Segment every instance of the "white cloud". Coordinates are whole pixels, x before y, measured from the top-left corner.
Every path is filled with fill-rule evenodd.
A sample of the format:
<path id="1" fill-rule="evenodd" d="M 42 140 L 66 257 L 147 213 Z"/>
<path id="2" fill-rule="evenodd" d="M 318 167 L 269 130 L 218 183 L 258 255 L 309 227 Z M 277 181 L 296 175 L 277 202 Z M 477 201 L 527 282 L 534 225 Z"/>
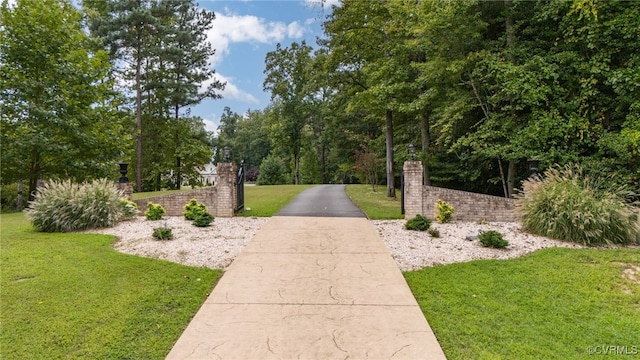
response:
<path id="1" fill-rule="evenodd" d="M 227 77 L 218 73 L 214 75 L 215 80 L 226 83 L 225 89 L 220 93 L 224 99 L 231 100 L 237 100 L 250 103 L 257 104 L 260 102 L 255 96 L 238 88 L 234 83 L 235 79 L 231 77 Z M 214 79 L 211 79 L 201 84 L 201 90 L 205 89 L 210 84 L 214 81 Z"/>
<path id="2" fill-rule="evenodd" d="M 333 6 L 339 7 L 341 4 L 341 0 L 306 0 L 306 4 L 309 6 L 321 6 L 325 8 L 325 9 L 329 9 Z"/>
<path id="3" fill-rule="evenodd" d="M 206 118 L 203 118 L 203 121 L 205 125 L 205 129 L 208 131 L 212 132 L 217 133 L 218 124 L 214 121 Z"/>
<path id="4" fill-rule="evenodd" d="M 226 13 L 216 13 L 216 18 L 213 23 L 213 27 L 208 31 L 208 40 L 216 50 L 216 54 L 211 58 L 212 66 L 219 64 L 230 51 L 229 47 L 230 43 L 243 42 L 269 44 L 282 41 L 286 38 L 301 38 L 307 30 L 297 21 L 287 24 L 283 22 L 274 22 L 251 15 L 242 15 L 232 14 L 227 11 Z"/>

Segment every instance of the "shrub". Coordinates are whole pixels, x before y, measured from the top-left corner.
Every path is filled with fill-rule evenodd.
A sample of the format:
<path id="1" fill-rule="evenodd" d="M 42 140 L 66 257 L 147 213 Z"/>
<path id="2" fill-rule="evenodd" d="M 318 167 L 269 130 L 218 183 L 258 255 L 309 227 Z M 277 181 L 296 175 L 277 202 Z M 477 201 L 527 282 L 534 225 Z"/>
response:
<path id="1" fill-rule="evenodd" d="M 427 230 L 430 236 L 435 238 L 439 238 L 440 237 L 440 233 L 438 229 L 434 228 L 430 228 Z"/>
<path id="2" fill-rule="evenodd" d="M 260 166 L 259 173 L 257 180 L 257 185 L 278 185 L 287 183 L 287 175 L 286 175 L 288 171 L 282 159 L 278 157 L 273 155 L 268 155 L 262 162 Z"/>
<path id="3" fill-rule="evenodd" d="M 499 232 L 494 230 L 490 230 L 485 232 L 481 232 L 478 237 L 481 244 L 486 247 L 499 248 L 503 248 L 509 245 L 508 241 L 504 239 L 502 234 Z"/>
<path id="4" fill-rule="evenodd" d="M 520 216 L 523 229 L 528 232 L 567 241 L 580 243 L 585 245 L 622 244 L 637 242 L 640 232 L 640 221 L 638 217 L 638 209 L 624 201 L 628 191 L 624 185 L 607 189 L 605 181 L 586 176 L 580 166 L 569 165 L 562 169 L 554 168 L 546 170 L 542 177 L 526 180 L 523 185 L 523 192 L 517 195 L 516 208 Z"/>
<path id="5" fill-rule="evenodd" d="M 147 220 L 160 220 L 165 213 L 165 209 L 160 205 L 149 202 L 147 211 L 145 211 L 145 215 Z"/>
<path id="6" fill-rule="evenodd" d="M 94 228 L 109 227 L 128 216 L 123 205 L 122 193 L 118 190 L 112 182 L 106 179 L 102 179 L 87 183 L 77 184 L 68 180 L 59 182 L 51 180 L 38 190 L 26 213 L 27 217 L 38 231 L 49 232 L 64 232 L 82 230 Z"/>
<path id="7" fill-rule="evenodd" d="M 436 209 L 436 221 L 439 223 L 446 223 L 450 222 L 455 211 L 454 207 L 442 200 L 438 200 L 435 205 Z"/>
<path id="8" fill-rule="evenodd" d="M 420 231 L 425 231 L 429 229 L 431 225 L 431 220 L 422 216 L 422 215 L 418 214 L 413 218 L 407 221 L 405 225 L 405 229 L 409 230 Z"/>
<path id="9" fill-rule="evenodd" d="M 13 184 L 0 185 L 0 210 L 4 211 L 9 210 L 17 210 L 18 186 L 17 182 Z"/>
<path id="10" fill-rule="evenodd" d="M 122 198 L 121 200 L 121 204 L 123 215 L 123 219 L 130 219 L 134 217 L 138 214 L 138 208 L 136 203 L 128 200 L 129 199 Z"/>
<path id="11" fill-rule="evenodd" d="M 168 227 L 157 227 L 159 228 L 154 228 L 152 236 L 157 239 L 160 240 L 169 240 L 173 239 L 172 228 Z"/>
<path id="12" fill-rule="evenodd" d="M 196 199 L 191 199 L 184 207 L 185 210 L 183 214 L 184 214 L 185 220 L 195 220 L 199 216 L 207 213 L 206 207 L 203 203 L 199 203 Z"/>
<path id="13" fill-rule="evenodd" d="M 199 227 L 204 227 L 209 226 L 214 219 L 214 217 L 209 213 L 205 212 L 204 214 L 201 214 L 196 217 L 193 221 L 193 225 Z"/>

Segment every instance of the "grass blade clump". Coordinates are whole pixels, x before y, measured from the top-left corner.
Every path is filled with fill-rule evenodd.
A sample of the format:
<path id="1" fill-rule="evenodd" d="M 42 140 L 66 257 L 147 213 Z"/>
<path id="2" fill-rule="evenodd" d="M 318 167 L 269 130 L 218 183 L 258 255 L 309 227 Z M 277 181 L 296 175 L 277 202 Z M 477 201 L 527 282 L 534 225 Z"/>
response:
<path id="1" fill-rule="evenodd" d="M 106 179 L 99 179 L 88 183 L 76 184 L 69 180 L 61 181 L 48 181 L 38 191 L 26 212 L 27 217 L 38 231 L 47 232 L 66 232 L 114 226 L 118 221 L 130 218 L 133 211 L 128 204 L 123 202 L 123 193 L 117 189 L 113 183 Z"/>
<path id="2" fill-rule="evenodd" d="M 562 169 L 552 168 L 546 171 L 541 179 L 527 179 L 523 185 L 523 192 L 517 196 L 516 208 L 521 218 L 523 229 L 531 233 L 592 246 L 607 244 L 626 244 L 638 242 L 640 237 L 640 222 L 637 208 L 625 201 L 628 190 L 623 186 L 608 189 L 607 184 L 584 174 L 582 167 L 571 165 Z"/>

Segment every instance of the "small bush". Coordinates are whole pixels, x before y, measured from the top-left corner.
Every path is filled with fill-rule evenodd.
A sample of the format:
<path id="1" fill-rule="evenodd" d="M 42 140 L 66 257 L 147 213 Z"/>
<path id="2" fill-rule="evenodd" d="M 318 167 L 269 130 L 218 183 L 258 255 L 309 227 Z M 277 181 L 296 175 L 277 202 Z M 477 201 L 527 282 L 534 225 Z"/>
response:
<path id="1" fill-rule="evenodd" d="M 194 220 L 201 215 L 207 213 L 206 207 L 203 203 L 199 203 L 196 199 L 191 199 L 185 206 L 184 216 L 185 220 Z"/>
<path id="2" fill-rule="evenodd" d="M 38 231 L 49 232 L 65 232 L 107 227 L 113 226 L 119 221 L 127 217 L 122 200 L 123 195 L 112 182 L 106 179 L 101 179 L 87 183 L 77 184 L 70 181 L 49 181 L 42 187 L 38 189 L 34 199 L 25 213 L 27 217 Z"/>
<path id="3" fill-rule="evenodd" d="M 418 231 L 425 231 L 429 229 L 431 225 L 431 220 L 422 216 L 422 215 L 418 214 L 413 218 L 407 221 L 405 225 L 405 229 L 409 230 Z"/>
<path id="4" fill-rule="evenodd" d="M 138 214 L 138 208 L 136 203 L 128 200 L 129 199 L 122 198 L 121 201 L 121 205 L 124 219 L 130 219 L 134 217 Z"/>
<path id="5" fill-rule="evenodd" d="M 211 214 L 205 212 L 204 214 L 201 214 L 196 217 L 193 221 L 193 225 L 199 227 L 204 227 L 208 226 L 213 222 L 214 218 Z"/>
<path id="6" fill-rule="evenodd" d="M 427 230 L 430 236 L 434 238 L 438 238 L 440 237 L 440 233 L 438 229 L 434 228 L 430 228 Z"/>
<path id="7" fill-rule="evenodd" d="M 508 241 L 504 239 L 502 234 L 499 232 L 494 230 L 490 230 L 485 232 L 481 232 L 478 237 L 481 244 L 486 247 L 499 248 L 504 248 L 509 245 Z"/>
<path id="8" fill-rule="evenodd" d="M 625 244 L 637 242 L 640 232 L 640 221 L 638 217 L 638 209 L 625 201 L 629 190 L 624 186 L 609 188 L 614 182 L 586 176 L 580 166 L 569 165 L 562 169 L 552 168 L 547 170 L 541 178 L 526 180 L 523 184 L 523 192 L 517 195 L 516 208 L 520 216 L 523 229 L 528 232 L 567 241 L 580 243 L 584 245 Z"/>
<path id="9" fill-rule="evenodd" d="M 288 171 L 286 165 L 282 159 L 274 155 L 269 155 L 264 159 L 262 161 L 259 170 L 259 174 L 257 178 L 257 185 L 275 185 L 286 184 L 288 181 L 288 177 L 287 175 Z"/>
<path id="10" fill-rule="evenodd" d="M 152 236 L 157 239 L 160 240 L 169 240 L 173 239 L 172 228 L 168 227 L 157 227 L 159 228 L 154 228 Z"/>
<path id="11" fill-rule="evenodd" d="M 438 200 L 435 205 L 436 209 L 436 221 L 441 224 L 450 222 L 455 211 L 454 207 L 442 200 Z"/>
<path id="12" fill-rule="evenodd" d="M 0 185 L 0 210 L 4 211 L 9 210 L 17 210 L 18 187 L 18 183 L 13 183 L 15 184 L 10 184 Z M 26 204 L 26 201 L 23 197 L 23 200 Z"/>
<path id="13" fill-rule="evenodd" d="M 160 205 L 149 202 L 147 211 L 145 211 L 145 215 L 147 220 L 160 220 L 165 213 L 165 209 Z"/>

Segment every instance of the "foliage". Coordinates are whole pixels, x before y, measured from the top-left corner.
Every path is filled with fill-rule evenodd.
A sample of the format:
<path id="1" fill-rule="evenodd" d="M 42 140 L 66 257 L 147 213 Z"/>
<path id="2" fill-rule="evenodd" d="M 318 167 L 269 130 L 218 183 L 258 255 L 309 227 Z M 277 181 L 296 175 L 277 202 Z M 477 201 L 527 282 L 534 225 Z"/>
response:
<path id="1" fill-rule="evenodd" d="M 438 199 L 435 205 L 436 211 L 436 219 L 438 223 L 447 223 L 451 221 L 455 211 L 454 207 L 442 200 Z"/>
<path id="2" fill-rule="evenodd" d="M 196 199 L 191 199 L 184 207 L 185 211 L 183 213 L 185 220 L 194 220 L 201 215 L 207 213 L 206 207 L 203 203 L 199 203 Z"/>
<path id="3" fill-rule="evenodd" d="M 77 181 L 111 175 L 121 149 L 130 147 L 131 137 L 127 134 L 128 120 L 118 108 L 121 104 L 121 97 L 113 90 L 114 82 L 110 75 L 111 64 L 105 51 L 95 49 L 95 41 L 85 33 L 81 14 L 68 0 L 21 0 L 12 5 L 5 1 L 0 6 L 0 116 L 2 150 L 0 154 L 1 168 L 1 183 L 8 184 L 27 179 L 25 195 L 35 194 L 38 179 L 73 178 Z"/>
<path id="4" fill-rule="evenodd" d="M 169 240 L 173 239 L 173 237 L 172 228 L 163 226 L 164 227 L 158 227 L 153 229 L 153 231 L 152 236 L 158 240 Z"/>
<path id="5" fill-rule="evenodd" d="M 147 206 L 147 209 L 144 214 L 147 220 L 160 220 L 165 213 L 165 209 L 160 205 L 149 202 Z"/>
<path id="6" fill-rule="evenodd" d="M 17 210 L 18 186 L 17 182 L 12 184 L 8 184 L 4 185 L 0 184 L 0 210 L 4 212 L 8 210 Z"/>
<path id="7" fill-rule="evenodd" d="M 204 213 L 198 214 L 193 220 L 193 225 L 197 227 L 206 227 L 210 225 L 213 222 L 214 218 L 210 213 L 206 212 Z"/>
<path id="8" fill-rule="evenodd" d="M 563 168 L 549 168 L 540 179 L 534 178 L 525 181 L 523 193 L 518 196 L 517 208 L 525 231 L 562 240 L 580 243 L 586 245 L 619 244 L 633 243 L 640 240 L 640 224 L 638 209 L 624 200 L 628 192 L 626 186 L 610 188 L 611 180 L 604 178 L 598 179 L 586 174 L 582 167 L 569 165 Z"/>
<path id="9" fill-rule="evenodd" d="M 69 180 L 61 181 L 48 181 L 36 194 L 25 213 L 37 231 L 48 232 L 66 232 L 113 226 L 119 221 L 129 217 L 130 213 L 122 198 L 123 194 L 118 190 L 112 182 L 106 179 L 100 179 L 88 183 L 76 184 Z"/>
<path id="10" fill-rule="evenodd" d="M 516 259 L 502 260 L 480 260 L 448 265 L 431 267 L 403 274 L 448 359 L 583 359 L 588 358 L 589 347 L 605 338 L 614 343 L 634 344 L 640 331 L 640 314 L 637 307 L 640 291 L 640 283 L 621 275 L 640 264 L 640 252 L 636 249 L 613 249 L 607 250 L 548 248 Z"/>
<path id="11" fill-rule="evenodd" d="M 161 179 L 173 170 L 173 185 L 179 189 L 185 175 L 190 183 L 194 183 L 194 174 L 211 156 L 208 134 L 204 130 L 202 119 L 189 116 L 189 108 L 207 98 L 219 98 L 225 84 L 214 78 L 214 71 L 209 66 L 209 60 L 215 51 L 206 40 L 215 17 L 212 12 L 200 9 L 193 0 L 128 1 L 108 0 L 86 0 L 81 3 L 87 14 L 89 29 L 92 35 L 100 38 L 107 49 L 117 72 L 131 88 L 126 91 L 136 95 L 132 101 L 135 120 L 136 150 L 135 163 L 136 191 L 143 191 L 143 182 L 152 184 L 151 188 L 159 190 Z"/>
<path id="12" fill-rule="evenodd" d="M 430 228 L 431 224 L 431 220 L 419 214 L 414 217 L 414 218 L 410 219 L 406 222 L 404 227 L 408 230 L 419 231 L 426 231 Z"/>
<path id="13" fill-rule="evenodd" d="M 439 238 L 441 236 L 439 230 L 435 228 L 429 228 L 427 231 L 431 237 L 435 238 Z"/>
<path id="14" fill-rule="evenodd" d="M 82 233 L 35 233 L 22 213 L 0 214 L 0 261 L 2 268 L 0 275 L 2 326 L 0 334 L 0 359 L 56 359 L 69 358 L 102 359 L 128 358 L 139 359 L 159 359 L 165 357 L 203 303 L 223 272 L 200 267 L 191 267 L 160 260 L 123 254 L 112 249 L 115 238 L 111 236 Z"/>
<path id="15" fill-rule="evenodd" d="M 509 245 L 508 241 L 504 239 L 502 234 L 500 232 L 493 230 L 485 231 L 479 234 L 478 238 L 481 244 L 486 247 L 499 248 L 504 248 Z"/>
<path id="16" fill-rule="evenodd" d="M 121 205 L 122 209 L 123 219 L 130 219 L 134 217 L 138 214 L 138 207 L 136 203 L 127 199 L 123 198 L 121 200 Z"/>
<path id="17" fill-rule="evenodd" d="M 312 48 L 303 41 L 300 43 L 294 42 L 288 47 L 283 48 L 279 42 L 275 50 L 268 53 L 265 58 L 265 79 L 263 85 L 264 90 L 271 92 L 271 99 L 276 103 L 275 112 L 277 122 L 272 125 L 272 131 L 277 140 L 273 143 L 282 147 L 293 160 L 293 176 L 294 184 L 300 184 L 300 159 L 302 147 L 303 131 L 311 116 L 313 108 L 313 98 L 314 94 L 308 86 L 311 74 L 310 68 Z"/>
<path id="18" fill-rule="evenodd" d="M 262 162 L 260 166 L 259 175 L 257 181 L 257 185 L 277 185 L 286 184 L 288 181 L 287 170 L 283 161 L 279 157 L 272 155 L 268 155 Z"/>
<path id="19" fill-rule="evenodd" d="M 355 168 L 362 176 L 364 183 L 372 185 L 372 190 L 375 191 L 378 184 L 378 176 L 380 161 L 376 153 L 369 151 L 368 147 L 363 144 L 361 146 L 362 151 L 355 151 Z"/>

